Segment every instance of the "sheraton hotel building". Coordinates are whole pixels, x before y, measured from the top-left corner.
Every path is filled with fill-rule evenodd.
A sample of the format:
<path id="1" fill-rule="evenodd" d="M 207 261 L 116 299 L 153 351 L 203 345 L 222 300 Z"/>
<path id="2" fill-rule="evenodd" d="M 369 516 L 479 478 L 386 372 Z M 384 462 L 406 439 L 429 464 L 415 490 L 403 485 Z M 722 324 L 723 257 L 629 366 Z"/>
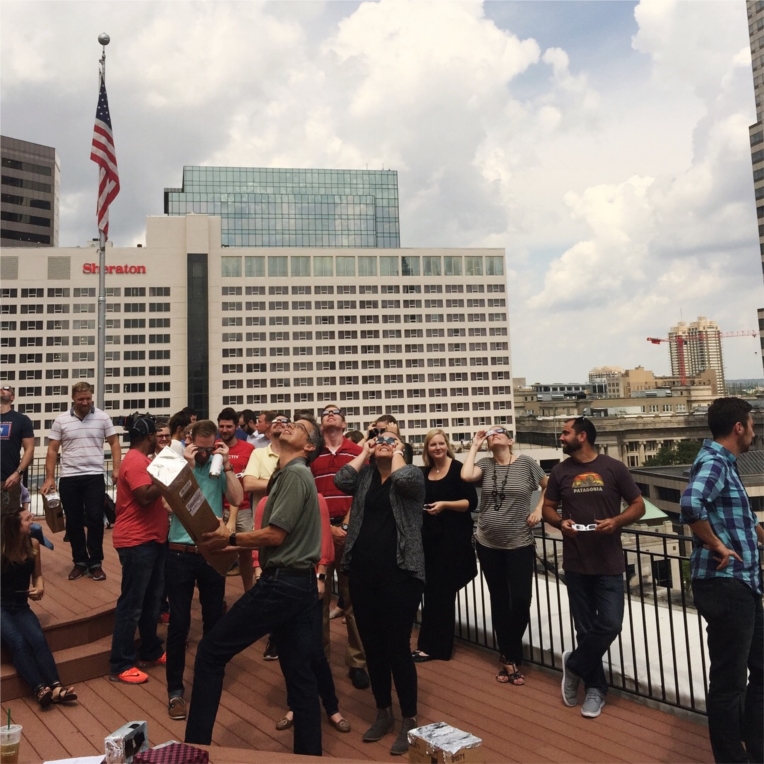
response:
<path id="1" fill-rule="evenodd" d="M 360 429 L 383 412 L 397 416 L 410 443 L 422 442 L 428 429 L 443 426 L 455 441 L 469 440 L 476 429 L 493 424 L 514 429 L 504 249 L 402 249 L 399 245 L 397 174 L 390 171 L 348 171 L 186 167 L 182 189 L 165 189 L 165 215 L 147 218 L 146 245 L 126 248 L 107 245 L 107 296 L 105 410 L 115 418 L 137 411 L 168 415 L 188 404 L 213 418 L 222 407 L 272 409 L 291 414 L 298 409 L 320 410 L 333 401 L 344 407 L 349 428 Z M 96 381 L 98 250 L 93 247 L 4 248 L 1 255 L 0 378 L 16 388 L 16 408 L 32 418 L 37 434 L 44 434 L 55 417 L 70 406 L 70 385 L 79 380 Z"/>

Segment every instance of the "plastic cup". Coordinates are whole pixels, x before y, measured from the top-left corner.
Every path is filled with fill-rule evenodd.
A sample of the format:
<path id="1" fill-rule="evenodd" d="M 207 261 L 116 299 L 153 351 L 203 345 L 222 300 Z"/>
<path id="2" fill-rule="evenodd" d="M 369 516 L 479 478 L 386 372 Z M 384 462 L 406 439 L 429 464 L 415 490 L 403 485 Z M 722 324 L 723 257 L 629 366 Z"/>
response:
<path id="1" fill-rule="evenodd" d="M 19 752 L 22 726 L 17 724 L 0 726 L 0 764 L 18 764 L 19 758 Z"/>

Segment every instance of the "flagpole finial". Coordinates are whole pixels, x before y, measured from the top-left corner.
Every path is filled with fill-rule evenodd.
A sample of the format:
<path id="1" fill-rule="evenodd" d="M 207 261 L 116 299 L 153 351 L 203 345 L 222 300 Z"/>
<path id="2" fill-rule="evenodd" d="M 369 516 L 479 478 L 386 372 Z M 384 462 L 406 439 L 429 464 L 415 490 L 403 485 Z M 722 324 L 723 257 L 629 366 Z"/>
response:
<path id="1" fill-rule="evenodd" d="M 101 33 L 98 37 L 98 42 L 103 46 L 107 46 L 110 42 L 110 36 L 106 33 Z"/>

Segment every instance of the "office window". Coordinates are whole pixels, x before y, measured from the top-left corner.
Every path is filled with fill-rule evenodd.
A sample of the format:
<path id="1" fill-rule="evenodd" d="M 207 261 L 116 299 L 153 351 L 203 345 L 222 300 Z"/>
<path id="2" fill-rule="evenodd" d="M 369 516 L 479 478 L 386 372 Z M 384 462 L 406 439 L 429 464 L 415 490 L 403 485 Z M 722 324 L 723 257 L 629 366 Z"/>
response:
<path id="1" fill-rule="evenodd" d="M 358 256 L 358 277 L 377 277 L 377 256 Z M 366 287 L 366 293 L 377 293 L 376 285 L 371 292 L 369 291 L 370 287 Z M 362 291 L 363 294 L 364 287 L 361 287 Z"/>
<path id="2" fill-rule="evenodd" d="M 265 256 L 246 256 L 244 259 L 244 273 L 245 277 L 252 277 L 261 278 L 265 276 Z M 264 292 L 257 292 L 261 294 Z"/>
<path id="3" fill-rule="evenodd" d="M 399 258 L 396 256 L 380 256 L 380 276 L 384 277 L 399 276 Z"/>
<path id="4" fill-rule="evenodd" d="M 311 263 L 310 265 L 311 258 L 308 256 L 291 256 L 291 273 L 292 277 L 311 277 Z"/>
<path id="5" fill-rule="evenodd" d="M 241 277 L 242 273 L 242 258 L 239 256 L 221 256 L 221 277 Z"/>
<path id="6" fill-rule="evenodd" d="M 288 258 L 285 256 L 268 256 L 268 277 L 288 277 Z"/>
<path id="7" fill-rule="evenodd" d="M 314 276 L 319 277 L 331 277 L 334 275 L 333 262 L 332 256 L 320 255 L 315 255 L 313 259 Z"/>
<path id="8" fill-rule="evenodd" d="M 469 255 L 464 257 L 465 275 L 470 276 L 483 276 L 483 260 L 482 256 Z"/>
<path id="9" fill-rule="evenodd" d="M 355 257 L 351 256 L 336 256 L 336 275 L 339 277 L 355 277 Z"/>
<path id="10" fill-rule="evenodd" d="M 444 275 L 449 276 L 462 276 L 462 256 L 450 256 L 446 255 L 444 258 Z"/>
<path id="11" fill-rule="evenodd" d="M 423 256 L 423 275 L 428 276 L 442 276 L 441 267 L 441 256 Z"/>
<path id="12" fill-rule="evenodd" d="M 504 275 L 504 256 L 485 256 L 485 276 L 500 276 Z"/>
<path id="13" fill-rule="evenodd" d="M 420 276 L 420 266 L 421 260 L 420 256 L 402 256 L 402 276 L 412 276 L 416 277 Z"/>

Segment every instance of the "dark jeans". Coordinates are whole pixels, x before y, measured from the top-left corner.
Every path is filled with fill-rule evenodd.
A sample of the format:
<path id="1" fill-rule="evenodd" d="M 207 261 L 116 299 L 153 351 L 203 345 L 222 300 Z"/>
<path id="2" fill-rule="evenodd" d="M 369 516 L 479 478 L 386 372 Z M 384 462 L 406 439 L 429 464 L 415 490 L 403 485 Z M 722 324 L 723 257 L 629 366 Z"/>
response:
<path id="1" fill-rule="evenodd" d="M 567 665 L 573 673 L 582 678 L 586 689 L 594 688 L 607 695 L 608 686 L 602 662 L 602 658 L 621 631 L 624 611 L 624 575 L 587 575 L 566 571 L 566 579 L 570 608 L 576 630 L 577 646 L 568 658 Z"/>
<path id="2" fill-rule="evenodd" d="M 532 582 L 535 551 L 533 546 L 499 550 L 490 548 L 477 543 L 477 554 L 490 594 L 492 622 L 503 662 L 521 665 L 523 660 L 523 651 L 522 638 L 528 626 L 532 599 Z"/>
<path id="3" fill-rule="evenodd" d="M 167 633 L 166 654 L 166 673 L 169 698 L 184 695 L 183 675 L 185 667 L 186 644 L 191 622 L 191 608 L 195 587 L 198 586 L 204 634 L 209 633 L 222 617 L 225 591 L 225 579 L 198 554 L 168 550 L 165 569 L 166 589 L 170 605 L 171 615 Z"/>
<path id="4" fill-rule="evenodd" d="M 330 717 L 339 711 L 338 701 L 331 671 L 323 646 L 323 601 L 319 598 L 314 606 L 313 619 L 314 636 L 312 645 L 311 666 L 317 682 L 318 693 L 327 715 Z M 288 693 L 287 698 L 287 705 L 291 710 L 292 706 L 291 698 Z M 277 644 L 274 640 L 273 644 Z"/>
<path id="5" fill-rule="evenodd" d="M 756 762 L 760 764 L 764 759 L 764 621 L 761 596 L 739 580 L 728 578 L 693 579 L 692 585 L 695 604 L 699 613 L 707 621 L 707 640 L 710 662 L 707 708 L 710 740 L 716 762 Z"/>
<path id="6" fill-rule="evenodd" d="M 397 584 L 389 584 L 383 581 L 375 585 L 371 585 L 351 570 L 349 576 L 349 587 L 359 631 L 365 652 L 372 691 L 378 709 L 389 708 L 392 704 L 392 681 L 394 681 L 403 717 L 412 718 L 417 715 L 417 672 L 411 653 L 410 641 L 412 628 L 424 586 L 420 580 L 410 577 Z"/>
<path id="7" fill-rule="evenodd" d="M 66 477 L 59 479 L 59 491 L 66 521 L 66 532 L 71 545 L 73 562 L 80 567 L 91 569 L 101 566 L 103 558 L 105 482 L 103 474 Z"/>
<path id="8" fill-rule="evenodd" d="M 240 598 L 213 629 L 205 635 L 198 647 L 195 664 L 192 700 L 185 733 L 185 743 L 209 745 L 219 705 L 226 666 L 233 657 L 267 634 L 272 633 L 277 640 L 280 665 L 285 678 L 290 706 L 294 714 L 294 754 L 322 755 L 321 718 L 316 677 L 311 665 L 311 658 L 318 648 L 315 614 L 318 595 L 314 573 L 311 569 L 301 576 L 264 576 Z M 175 606 L 171 598 L 171 625 L 176 616 Z"/>
<path id="9" fill-rule="evenodd" d="M 136 661 L 135 632 L 138 627 L 141 642 L 139 653 L 140 660 L 153 661 L 161 657 L 163 651 L 161 638 L 157 636 L 157 625 L 164 586 L 164 576 L 166 545 L 155 542 L 150 542 L 133 547 L 117 548 L 122 570 L 121 593 L 117 603 L 110 661 L 111 674 L 118 674 L 134 666 Z"/>
<path id="10" fill-rule="evenodd" d="M 50 686 L 60 681 L 54 660 L 37 617 L 27 604 L 20 606 L 1 606 L 0 635 L 2 643 L 10 652 L 12 661 L 19 674 L 35 691 L 41 686 Z"/>

